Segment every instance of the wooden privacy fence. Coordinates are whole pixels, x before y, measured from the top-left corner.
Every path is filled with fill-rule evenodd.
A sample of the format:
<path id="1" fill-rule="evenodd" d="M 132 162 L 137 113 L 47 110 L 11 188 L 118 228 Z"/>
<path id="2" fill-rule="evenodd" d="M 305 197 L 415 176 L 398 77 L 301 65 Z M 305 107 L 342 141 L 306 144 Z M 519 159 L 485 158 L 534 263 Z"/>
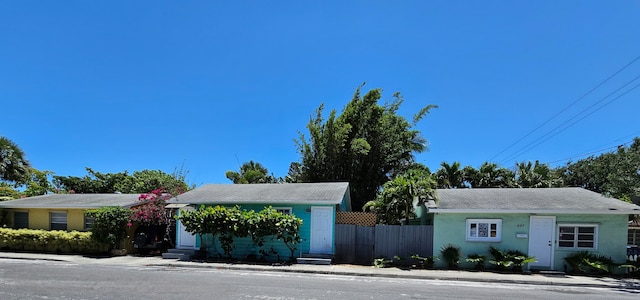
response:
<path id="1" fill-rule="evenodd" d="M 382 257 L 389 258 L 396 256 L 407 258 L 415 254 L 425 257 L 433 255 L 433 225 L 406 226 L 392 225 L 361 226 L 346 224 L 336 224 L 335 238 L 336 248 L 334 260 L 339 263 L 349 263 L 367 265 L 372 265 L 374 259 Z"/>

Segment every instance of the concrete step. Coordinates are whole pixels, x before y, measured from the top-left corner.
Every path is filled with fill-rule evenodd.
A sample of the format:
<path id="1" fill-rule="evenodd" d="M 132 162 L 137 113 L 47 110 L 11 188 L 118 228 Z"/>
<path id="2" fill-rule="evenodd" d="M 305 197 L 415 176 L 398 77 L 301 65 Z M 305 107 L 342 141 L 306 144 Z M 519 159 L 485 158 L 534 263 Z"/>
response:
<path id="1" fill-rule="evenodd" d="M 303 258 L 318 258 L 329 259 L 333 259 L 335 255 L 331 254 L 313 253 L 302 253 L 301 256 Z"/>
<path id="2" fill-rule="evenodd" d="M 191 249 L 167 249 L 168 252 L 162 253 L 163 260 L 164 259 L 170 259 L 187 260 L 187 261 L 191 259 L 195 253 L 195 250 Z"/>
<path id="3" fill-rule="evenodd" d="M 332 259 L 324 258 L 310 258 L 300 257 L 296 259 L 298 264 L 303 264 L 322 265 L 331 265 Z"/>

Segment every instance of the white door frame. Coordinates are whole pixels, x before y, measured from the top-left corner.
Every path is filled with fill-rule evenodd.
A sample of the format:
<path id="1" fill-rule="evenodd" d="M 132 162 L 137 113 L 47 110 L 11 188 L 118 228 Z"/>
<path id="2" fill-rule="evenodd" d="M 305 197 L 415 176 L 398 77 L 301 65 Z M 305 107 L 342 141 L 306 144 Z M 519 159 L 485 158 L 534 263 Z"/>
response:
<path id="1" fill-rule="evenodd" d="M 555 244 L 556 216 L 530 216 L 528 255 L 531 256 L 536 256 L 535 251 L 531 251 L 537 248 L 533 243 L 540 242 L 532 237 L 539 235 L 542 239 L 543 238 L 541 242 L 548 243 L 549 251 L 549 261 L 548 265 L 544 264 L 537 264 L 535 262 L 528 264 L 528 267 L 536 267 L 549 268 L 551 271 L 554 267 Z M 542 220 L 544 219 L 548 220 L 551 224 L 551 225 L 547 232 L 540 232 L 540 228 L 534 228 L 534 220 Z"/>
<path id="2" fill-rule="evenodd" d="M 314 212 L 318 212 L 324 210 L 329 212 L 329 216 L 332 216 L 334 213 L 333 207 L 325 206 L 311 206 L 311 221 L 310 230 L 309 253 L 315 253 L 330 254 L 333 250 L 333 242 L 334 218 L 330 217 L 329 220 L 318 220 Z"/>

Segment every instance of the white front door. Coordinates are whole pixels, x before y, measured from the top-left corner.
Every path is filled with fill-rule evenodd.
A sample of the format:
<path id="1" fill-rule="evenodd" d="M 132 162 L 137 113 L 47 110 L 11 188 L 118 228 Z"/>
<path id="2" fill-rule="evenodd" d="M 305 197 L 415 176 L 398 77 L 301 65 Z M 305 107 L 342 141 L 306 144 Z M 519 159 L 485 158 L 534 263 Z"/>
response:
<path id="1" fill-rule="evenodd" d="M 177 221 L 177 230 L 178 234 L 177 239 L 177 247 L 175 248 L 184 249 L 194 249 L 196 246 L 196 240 L 195 235 L 190 233 L 185 230 L 185 228 L 180 221 Z"/>
<path id="2" fill-rule="evenodd" d="M 535 267 L 547 269 L 553 269 L 554 244 L 555 228 L 555 216 L 531 216 L 530 219 L 529 246 L 529 250 L 528 255 L 535 257 L 536 262 L 530 263 L 528 267 Z"/>
<path id="3" fill-rule="evenodd" d="M 333 236 L 333 207 L 312 207 L 311 210 L 310 247 L 310 253 L 317 253 L 330 254 L 333 248 L 333 244 L 332 240 Z"/>

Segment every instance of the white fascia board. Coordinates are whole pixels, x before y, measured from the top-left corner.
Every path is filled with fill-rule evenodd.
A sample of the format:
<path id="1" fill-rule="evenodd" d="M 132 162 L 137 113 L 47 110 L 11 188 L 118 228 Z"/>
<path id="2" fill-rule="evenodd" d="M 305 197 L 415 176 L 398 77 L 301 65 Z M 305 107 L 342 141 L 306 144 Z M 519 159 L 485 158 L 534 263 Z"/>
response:
<path id="1" fill-rule="evenodd" d="M 524 210 L 520 209 L 508 210 L 486 209 L 429 209 L 429 213 L 439 213 L 443 214 L 450 213 L 510 213 L 539 214 L 596 214 L 617 215 L 640 214 L 640 210 Z"/>

